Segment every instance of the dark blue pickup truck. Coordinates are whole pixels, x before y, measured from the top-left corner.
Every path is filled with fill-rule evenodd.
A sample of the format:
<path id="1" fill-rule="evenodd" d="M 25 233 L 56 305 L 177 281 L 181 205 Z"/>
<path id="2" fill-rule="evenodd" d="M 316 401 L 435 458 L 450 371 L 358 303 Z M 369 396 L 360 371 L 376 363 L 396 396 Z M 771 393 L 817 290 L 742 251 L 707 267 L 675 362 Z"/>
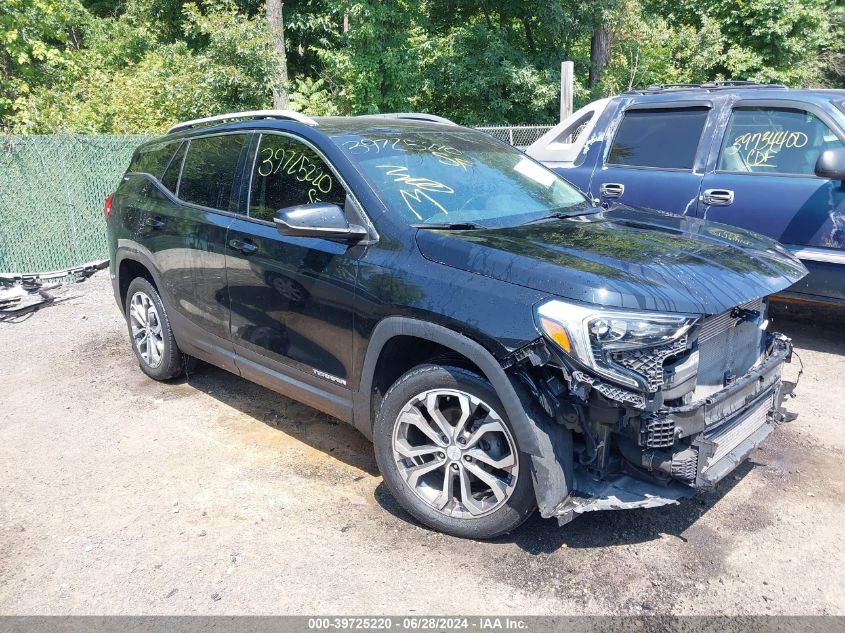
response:
<path id="1" fill-rule="evenodd" d="M 709 84 L 657 86 L 594 102 L 563 121 L 526 150 L 529 155 L 546 164 L 606 207 L 617 203 L 704 218 L 749 229 L 779 240 L 803 261 L 811 273 L 783 294 L 792 298 L 845 304 L 845 90 L 808 90 L 745 82 L 718 82 Z"/>

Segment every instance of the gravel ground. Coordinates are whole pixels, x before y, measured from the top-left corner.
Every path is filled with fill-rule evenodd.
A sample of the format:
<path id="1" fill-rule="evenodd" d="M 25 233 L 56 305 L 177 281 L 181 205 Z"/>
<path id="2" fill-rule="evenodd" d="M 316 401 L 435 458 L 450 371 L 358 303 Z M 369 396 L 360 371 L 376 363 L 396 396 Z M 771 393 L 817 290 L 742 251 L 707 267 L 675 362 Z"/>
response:
<path id="1" fill-rule="evenodd" d="M 64 300 L 17 324 L 0 323 L 0 613 L 5 614 L 777 614 L 845 614 L 845 458 L 845 344 L 842 331 L 817 322 L 843 323 L 843 319 L 787 313 L 775 318 L 773 326 L 793 337 L 806 370 L 791 409 L 801 414 L 797 421 L 780 426 L 761 450 L 713 493 L 671 508 L 590 514 L 563 528 L 535 516 L 516 534 L 490 542 L 465 541 L 434 533 L 415 524 L 391 499 L 380 480 L 369 443 L 349 426 L 221 370 L 202 365 L 188 379 L 161 385 L 146 378 L 137 366 L 105 272 L 62 291 Z"/>

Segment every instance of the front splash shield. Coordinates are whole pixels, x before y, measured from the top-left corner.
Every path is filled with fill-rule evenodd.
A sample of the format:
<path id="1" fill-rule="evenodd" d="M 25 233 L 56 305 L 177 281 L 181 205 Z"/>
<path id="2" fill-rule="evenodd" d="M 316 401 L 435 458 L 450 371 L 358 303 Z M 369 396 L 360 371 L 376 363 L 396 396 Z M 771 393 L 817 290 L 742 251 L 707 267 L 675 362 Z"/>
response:
<path id="1" fill-rule="evenodd" d="M 619 475 L 612 479 L 600 480 L 595 479 L 582 469 L 577 469 L 575 474 L 576 490 L 551 512 L 550 517 L 555 517 L 561 526 L 567 524 L 579 515 L 588 512 L 607 510 L 617 510 L 643 508 L 652 508 L 667 505 L 677 505 L 680 499 L 693 497 L 697 493 L 694 489 L 676 482 L 671 482 L 667 485 L 660 485 L 640 480 L 627 475 Z"/>

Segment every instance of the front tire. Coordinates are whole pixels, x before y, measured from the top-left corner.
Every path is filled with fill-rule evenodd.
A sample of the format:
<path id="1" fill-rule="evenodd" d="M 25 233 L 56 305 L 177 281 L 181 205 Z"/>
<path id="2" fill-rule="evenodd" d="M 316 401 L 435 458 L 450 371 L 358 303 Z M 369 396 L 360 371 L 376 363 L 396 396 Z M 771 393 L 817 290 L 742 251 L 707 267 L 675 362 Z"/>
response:
<path id="1" fill-rule="evenodd" d="M 137 277 L 130 282 L 126 296 L 125 313 L 132 345 L 142 371 L 148 376 L 159 381 L 171 379 L 182 374 L 186 367 L 186 357 L 177 346 L 165 308 L 156 289 L 146 278 Z"/>
<path id="2" fill-rule="evenodd" d="M 486 380 L 473 372 L 453 366 L 421 365 L 407 372 L 389 389 L 382 403 L 374 425 L 374 440 L 376 459 L 387 487 L 400 504 L 419 521 L 436 530 L 459 537 L 478 539 L 492 538 L 516 529 L 531 515 L 536 506 L 529 464 L 530 457 L 519 450 L 518 442 L 498 396 Z"/>

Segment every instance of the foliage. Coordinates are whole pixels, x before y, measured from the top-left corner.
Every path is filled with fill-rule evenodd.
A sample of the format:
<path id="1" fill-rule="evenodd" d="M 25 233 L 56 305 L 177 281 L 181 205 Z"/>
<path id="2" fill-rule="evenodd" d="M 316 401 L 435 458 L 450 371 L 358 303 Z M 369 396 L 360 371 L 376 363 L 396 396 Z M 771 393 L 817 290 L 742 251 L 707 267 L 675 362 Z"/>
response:
<path id="1" fill-rule="evenodd" d="M 418 109 L 445 113 L 464 123 L 475 124 L 490 122 L 552 120 L 558 107 L 559 83 L 559 70 L 533 64 L 500 32 L 481 22 L 477 22 L 470 25 L 451 29 L 445 34 L 431 40 L 422 50 L 422 84 L 426 89 L 417 96 Z"/>
<path id="2" fill-rule="evenodd" d="M 286 56 L 290 80 L 286 88 L 292 108 L 316 115 L 415 110 L 434 112 L 466 123 L 551 122 L 558 114 L 560 60 L 575 60 L 576 106 L 597 97 L 648 84 L 746 78 L 804 86 L 823 85 L 845 88 L 845 42 L 839 37 L 845 24 L 845 5 L 835 0 L 606 0 L 602 2 L 487 0 L 287 0 L 284 5 Z M 279 60 L 272 48 L 262 0 L 4 0 L 0 9 L 0 117 L 4 128 L 26 133 L 60 130 L 119 133 L 160 131 L 176 120 L 234 110 L 270 107 L 275 66 Z M 609 47 L 596 81 L 588 86 L 592 37 L 601 30 L 609 35 Z"/>
<path id="3" fill-rule="evenodd" d="M 328 84 L 338 86 L 339 108 L 347 114 L 410 109 L 437 112 L 467 123 L 552 120 L 558 110 L 560 61 L 570 56 L 578 40 L 588 36 L 604 16 L 604 3 L 578 3 L 556 0 L 539 3 L 505 0 L 495 4 L 470 0 L 430 0 L 426 3 L 398 0 L 393 2 L 353 1 L 343 5 L 352 27 L 336 45 L 317 49 Z"/>
<path id="4" fill-rule="evenodd" d="M 817 53 L 827 46 L 836 34 L 830 28 L 830 15 L 835 3 L 823 0 L 690 0 L 651 0 L 651 10 L 683 25 L 698 28 L 710 24 L 717 50 L 709 65 L 711 72 L 724 78 L 737 77 L 786 83 L 792 85 L 806 85 L 818 81 L 822 75 Z"/>
<path id="5" fill-rule="evenodd" d="M 336 48 L 320 47 L 316 51 L 330 81 L 339 87 L 336 94 L 341 112 L 354 114 L 375 113 L 382 111 L 399 111 L 409 109 L 408 104 L 412 103 L 419 88 L 419 56 L 414 52 L 423 36 L 419 23 L 421 5 L 415 0 L 395 0 L 391 2 L 351 2 L 344 6 L 350 23 L 354 26 L 346 33 L 340 46 Z"/>
<path id="6" fill-rule="evenodd" d="M 81 6 L 73 0 L 4 0 L 0 10 L 0 88 L 0 116 L 18 107 L 34 87 L 54 82 L 64 70 L 73 70 L 72 51 L 77 45 L 77 26 L 85 20 L 85 13 Z"/>
<path id="7" fill-rule="evenodd" d="M 634 88 L 663 83 L 694 83 L 724 78 L 714 74 L 710 66 L 714 58 L 720 53 L 721 40 L 718 25 L 708 18 L 697 27 L 672 22 L 657 13 L 645 13 L 638 0 L 625 0 L 609 18 L 614 45 L 609 64 L 596 91 L 596 96 L 613 94 Z"/>
<path id="8" fill-rule="evenodd" d="M 295 111 L 307 113 L 314 116 L 336 116 L 339 112 L 335 97 L 326 86 L 326 82 L 322 79 L 314 80 L 308 77 L 298 77 L 293 80 L 289 97 L 289 107 Z"/>
<path id="9" fill-rule="evenodd" d="M 269 89 L 268 84 L 273 56 L 268 33 L 260 19 L 242 16 L 231 4 L 217 4 L 212 11 L 203 12 L 195 3 L 183 5 L 181 26 L 184 39 L 168 43 L 160 41 L 158 33 L 129 12 L 115 20 L 94 18 L 86 34 L 87 47 L 78 56 L 73 72 L 68 73 L 71 85 L 47 86 L 32 93 L 22 109 L 12 117 L 18 131 L 33 132 L 66 129 L 84 132 L 114 132 L 161 131 L 177 120 L 198 117 L 218 112 L 264 107 Z"/>

